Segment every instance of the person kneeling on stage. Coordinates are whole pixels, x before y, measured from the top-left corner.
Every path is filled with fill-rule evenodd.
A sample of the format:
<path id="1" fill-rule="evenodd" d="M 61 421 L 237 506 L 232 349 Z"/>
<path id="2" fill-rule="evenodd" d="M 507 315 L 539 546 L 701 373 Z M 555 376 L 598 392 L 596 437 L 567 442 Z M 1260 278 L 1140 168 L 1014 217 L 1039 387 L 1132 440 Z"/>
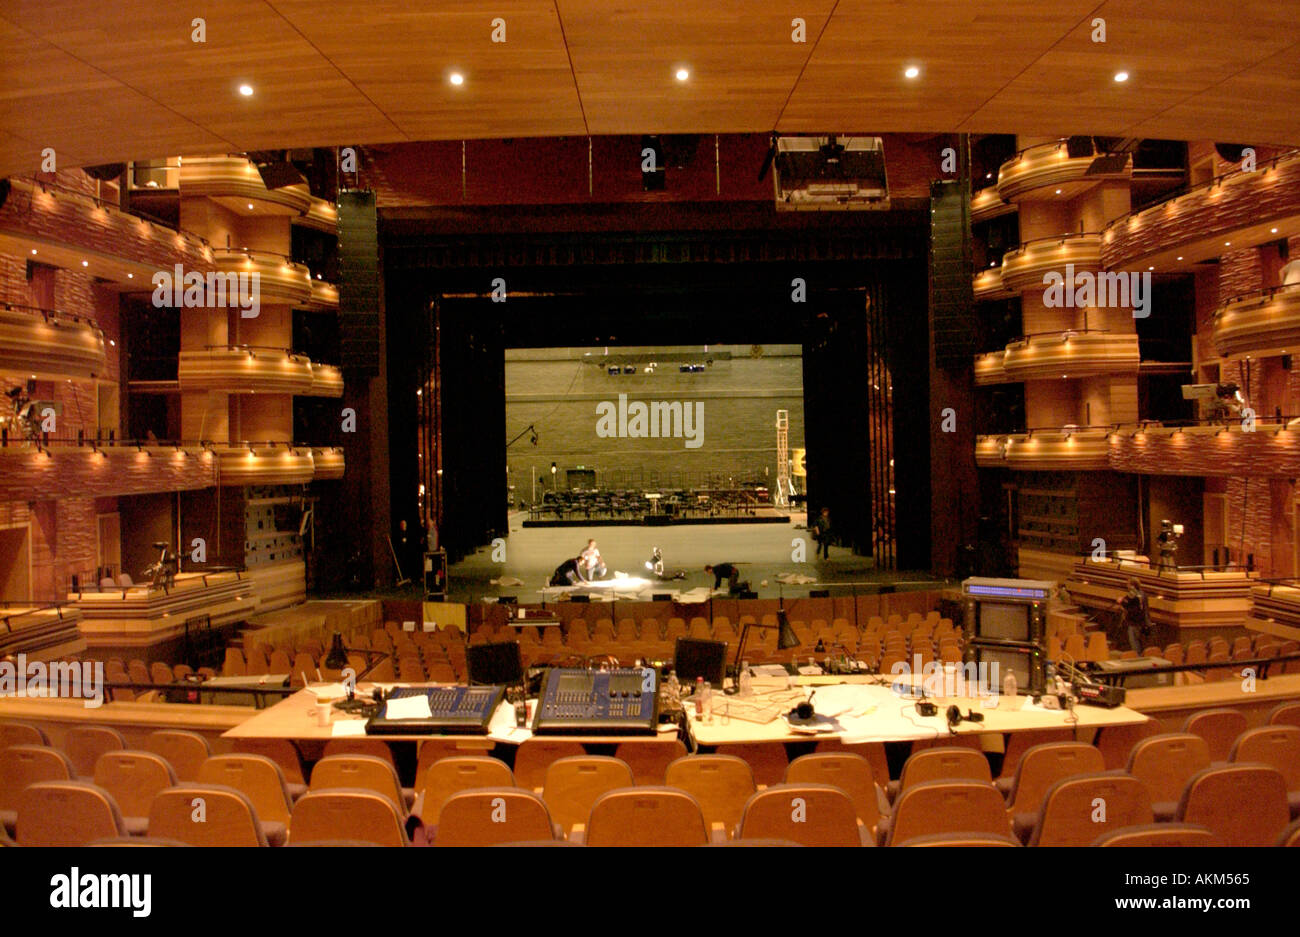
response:
<path id="1" fill-rule="evenodd" d="M 568 586 L 575 585 L 583 581 L 579 570 L 581 557 L 567 560 L 556 568 L 549 583 L 550 586 Z"/>
<path id="2" fill-rule="evenodd" d="M 714 565 L 706 565 L 705 572 L 714 574 L 715 580 L 713 590 L 719 589 L 724 578 L 728 581 L 728 594 L 733 595 L 748 591 L 749 584 L 739 579 L 739 571 L 734 563 L 722 563 Z"/>
<path id="3" fill-rule="evenodd" d="M 589 581 L 603 578 L 607 572 L 607 568 L 601 559 L 595 540 L 591 539 L 587 543 L 586 547 L 579 556 L 579 572 L 584 580 Z"/>

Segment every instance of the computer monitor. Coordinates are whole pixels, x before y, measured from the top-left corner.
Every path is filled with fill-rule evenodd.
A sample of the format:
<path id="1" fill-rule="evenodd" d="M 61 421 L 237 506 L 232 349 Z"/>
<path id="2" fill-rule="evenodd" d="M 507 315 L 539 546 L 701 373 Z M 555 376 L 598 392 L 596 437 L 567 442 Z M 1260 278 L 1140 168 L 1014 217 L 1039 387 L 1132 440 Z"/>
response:
<path id="1" fill-rule="evenodd" d="M 512 685 L 522 682 L 524 675 L 519 643 L 511 641 L 468 646 L 466 656 L 469 683 L 481 685 Z"/>
<path id="2" fill-rule="evenodd" d="M 684 637 L 679 637 L 676 641 L 674 660 L 674 672 L 683 686 L 693 685 L 699 676 L 712 685 L 721 687 L 724 675 L 727 646 L 724 642 Z"/>

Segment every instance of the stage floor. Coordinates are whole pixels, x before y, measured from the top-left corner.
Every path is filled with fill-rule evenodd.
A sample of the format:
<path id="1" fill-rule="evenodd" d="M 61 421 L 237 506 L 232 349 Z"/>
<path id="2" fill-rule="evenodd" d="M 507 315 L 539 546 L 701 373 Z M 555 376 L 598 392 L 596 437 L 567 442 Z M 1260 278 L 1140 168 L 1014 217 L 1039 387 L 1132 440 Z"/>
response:
<path id="1" fill-rule="evenodd" d="M 789 524 L 757 523 L 655 527 L 634 526 L 550 527 L 522 527 L 528 513 L 520 512 L 510 516 L 510 534 L 504 544 L 504 562 L 500 562 L 502 552 L 486 546 L 449 569 L 450 600 L 462 602 L 480 601 L 502 595 L 516 595 L 520 602 L 538 602 L 556 566 L 580 553 L 589 537 L 595 538 L 611 577 L 616 570 L 635 577 L 649 576 L 644 566 L 656 545 L 662 552 L 666 574 L 679 569 L 687 573 L 686 579 L 656 585 L 655 591 L 686 591 L 712 587 L 714 577 L 704 572 L 703 565 L 734 561 L 760 598 L 776 597 L 779 592 L 776 576 L 784 572 L 808 576 L 820 582 L 925 582 L 932 586 L 939 582 L 924 571 L 876 571 L 872 558 L 853 555 L 847 548 L 831 548 L 831 560 L 818 560 L 802 513 L 791 513 Z M 804 541 L 804 562 L 794 562 L 795 539 Z M 495 585 L 491 580 L 522 579 L 523 585 Z"/>

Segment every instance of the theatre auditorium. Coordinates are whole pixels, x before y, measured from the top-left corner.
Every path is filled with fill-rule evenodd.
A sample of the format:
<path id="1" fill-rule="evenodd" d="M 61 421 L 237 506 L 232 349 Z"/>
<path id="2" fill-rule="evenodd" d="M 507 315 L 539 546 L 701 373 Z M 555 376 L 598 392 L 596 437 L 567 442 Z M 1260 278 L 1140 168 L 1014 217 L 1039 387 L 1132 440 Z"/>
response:
<path id="1" fill-rule="evenodd" d="M 1300 846 L 1300 173 L 1300 75 L 1293 2 L 1006 0 L 991 2 L 506 0 L 502 3 L 215 0 L 201 4 L 7 0 L 0 13 L 0 845 L 341 846 Z"/>

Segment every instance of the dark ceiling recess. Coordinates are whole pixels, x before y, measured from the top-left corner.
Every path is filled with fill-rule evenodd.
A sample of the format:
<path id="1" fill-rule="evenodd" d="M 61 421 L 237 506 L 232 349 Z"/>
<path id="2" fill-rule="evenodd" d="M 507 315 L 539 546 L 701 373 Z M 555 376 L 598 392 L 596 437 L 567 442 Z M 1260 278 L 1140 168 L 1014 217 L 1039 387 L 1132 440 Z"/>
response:
<path id="1" fill-rule="evenodd" d="M 126 170 L 126 163 L 114 163 L 97 166 L 88 167 L 83 170 L 88 176 L 99 181 L 111 181 L 119 178 Z"/>
<path id="2" fill-rule="evenodd" d="M 287 151 L 251 151 L 246 154 L 254 164 L 266 188 L 272 190 L 293 185 L 305 184 L 306 180 L 302 174 L 288 159 Z"/>
<path id="3" fill-rule="evenodd" d="M 1253 147 L 1244 144 L 1216 143 L 1215 150 L 1221 158 L 1230 163 L 1238 163 L 1243 159 L 1246 150 Z"/>
<path id="4" fill-rule="evenodd" d="M 666 155 L 659 136 L 655 135 L 646 135 L 641 138 L 641 148 L 639 156 L 642 174 L 642 183 L 644 191 L 661 191 L 665 188 L 666 180 Z"/>

